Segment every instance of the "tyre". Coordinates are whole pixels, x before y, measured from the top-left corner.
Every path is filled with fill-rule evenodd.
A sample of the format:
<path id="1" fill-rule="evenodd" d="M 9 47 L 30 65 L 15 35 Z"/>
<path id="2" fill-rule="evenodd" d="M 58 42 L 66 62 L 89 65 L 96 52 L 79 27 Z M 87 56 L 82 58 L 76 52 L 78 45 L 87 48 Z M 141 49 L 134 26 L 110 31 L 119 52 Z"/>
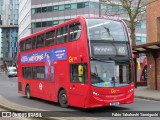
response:
<path id="1" fill-rule="evenodd" d="M 26 96 L 29 100 L 31 98 L 30 91 L 30 87 L 28 85 L 26 88 Z"/>
<path id="2" fill-rule="evenodd" d="M 64 89 L 60 91 L 59 94 L 59 98 L 58 96 L 59 100 L 59 103 L 61 107 L 68 107 L 68 99 L 66 91 Z"/>

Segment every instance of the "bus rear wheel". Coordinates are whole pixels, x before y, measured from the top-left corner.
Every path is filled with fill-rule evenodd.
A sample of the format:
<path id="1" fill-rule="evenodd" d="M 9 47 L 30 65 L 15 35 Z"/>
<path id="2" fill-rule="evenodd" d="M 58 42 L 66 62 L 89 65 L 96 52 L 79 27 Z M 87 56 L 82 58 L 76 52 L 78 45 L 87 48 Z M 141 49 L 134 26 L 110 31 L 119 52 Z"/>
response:
<path id="1" fill-rule="evenodd" d="M 26 96 L 29 100 L 31 98 L 30 91 L 30 87 L 28 85 L 26 88 Z"/>
<path id="2" fill-rule="evenodd" d="M 68 99 L 66 91 L 64 89 L 60 91 L 59 94 L 59 98 L 58 96 L 59 100 L 59 103 L 61 107 L 68 107 Z"/>

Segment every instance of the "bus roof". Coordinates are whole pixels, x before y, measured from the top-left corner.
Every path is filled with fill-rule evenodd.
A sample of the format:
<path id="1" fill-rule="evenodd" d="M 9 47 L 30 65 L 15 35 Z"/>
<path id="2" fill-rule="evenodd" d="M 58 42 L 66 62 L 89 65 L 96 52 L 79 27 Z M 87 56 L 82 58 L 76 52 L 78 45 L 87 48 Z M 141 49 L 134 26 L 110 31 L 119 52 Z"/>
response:
<path id="1" fill-rule="evenodd" d="M 85 16 L 78 16 L 78 17 L 71 19 L 67 21 L 54 26 L 52 26 L 43 30 L 37 32 L 24 37 L 19 40 L 18 43 L 22 41 L 30 38 L 36 36 L 45 32 L 47 32 L 53 30 L 58 27 L 61 26 L 62 26 L 69 23 L 73 21 L 75 21 L 79 19 L 91 18 L 100 19 L 104 19 L 117 21 L 125 23 L 122 21 L 124 20 L 118 19 L 109 18 L 105 17 L 102 17 L 88 16 L 83 17 Z"/>

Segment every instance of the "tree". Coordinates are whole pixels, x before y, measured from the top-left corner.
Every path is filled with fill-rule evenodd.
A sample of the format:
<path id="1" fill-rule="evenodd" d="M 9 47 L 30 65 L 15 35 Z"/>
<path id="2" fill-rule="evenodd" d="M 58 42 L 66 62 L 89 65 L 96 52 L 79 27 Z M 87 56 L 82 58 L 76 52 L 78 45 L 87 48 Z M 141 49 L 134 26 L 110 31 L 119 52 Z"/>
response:
<path id="1" fill-rule="evenodd" d="M 130 31 L 130 37 L 132 41 L 132 46 L 135 46 L 136 44 L 136 40 L 135 29 L 137 24 L 143 21 L 144 21 L 145 17 L 145 15 L 143 14 L 145 10 L 145 6 L 146 2 L 145 0 L 100 0 L 101 4 L 106 6 L 108 5 L 115 6 L 119 6 L 120 10 L 113 12 L 110 11 L 110 8 L 108 8 L 105 10 L 105 14 L 108 16 L 113 16 L 117 15 L 116 16 L 124 14 L 130 19 L 128 20 L 129 24 L 128 26 Z"/>

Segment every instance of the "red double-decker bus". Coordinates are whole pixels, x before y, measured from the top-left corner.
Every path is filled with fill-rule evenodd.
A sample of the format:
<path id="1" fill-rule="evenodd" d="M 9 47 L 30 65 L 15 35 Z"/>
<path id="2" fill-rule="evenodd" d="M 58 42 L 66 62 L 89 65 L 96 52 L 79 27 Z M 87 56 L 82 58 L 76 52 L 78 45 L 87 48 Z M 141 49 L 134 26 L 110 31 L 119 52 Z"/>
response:
<path id="1" fill-rule="evenodd" d="M 73 19 L 28 36 L 19 40 L 18 67 L 18 92 L 22 94 L 26 95 L 26 98 L 35 97 L 59 103 L 62 107 L 73 106 L 84 108 L 89 108 L 114 105 L 134 103 L 134 86 L 132 78 L 132 63 L 130 42 L 125 24 L 120 20 L 115 20 L 103 18 L 92 18 L 78 17 Z"/>

